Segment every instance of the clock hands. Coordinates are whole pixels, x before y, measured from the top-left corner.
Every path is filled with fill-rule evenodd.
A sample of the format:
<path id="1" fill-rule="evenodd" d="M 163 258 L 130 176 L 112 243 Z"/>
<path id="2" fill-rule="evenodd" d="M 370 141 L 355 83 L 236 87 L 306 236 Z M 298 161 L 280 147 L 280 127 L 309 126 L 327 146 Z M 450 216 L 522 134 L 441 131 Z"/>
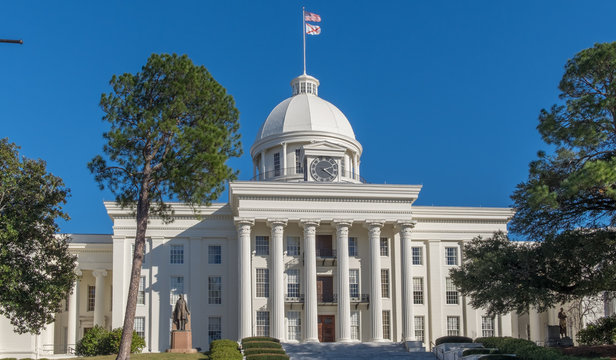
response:
<path id="1" fill-rule="evenodd" d="M 327 173 L 331 176 L 336 177 L 334 176 L 336 175 L 327 169 L 332 169 L 333 171 L 333 166 L 330 167 L 321 169 L 323 170 L 323 171 Z"/>

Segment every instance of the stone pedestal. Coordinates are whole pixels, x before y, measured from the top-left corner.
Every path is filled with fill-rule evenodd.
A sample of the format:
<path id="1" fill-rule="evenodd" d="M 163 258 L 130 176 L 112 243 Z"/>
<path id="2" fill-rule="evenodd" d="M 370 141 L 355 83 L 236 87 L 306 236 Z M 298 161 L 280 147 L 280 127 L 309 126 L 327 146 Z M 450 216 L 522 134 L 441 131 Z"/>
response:
<path id="1" fill-rule="evenodd" d="M 167 352 L 174 353 L 195 353 L 198 351 L 192 348 L 192 334 L 190 330 L 173 330 L 171 334 L 171 348 L 167 350 Z"/>

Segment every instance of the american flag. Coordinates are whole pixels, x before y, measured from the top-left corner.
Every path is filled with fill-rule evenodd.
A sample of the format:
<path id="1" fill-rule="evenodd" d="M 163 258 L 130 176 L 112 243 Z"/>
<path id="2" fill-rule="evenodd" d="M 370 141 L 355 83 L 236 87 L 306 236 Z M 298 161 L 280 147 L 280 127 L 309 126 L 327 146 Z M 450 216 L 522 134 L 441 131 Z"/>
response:
<path id="1" fill-rule="evenodd" d="M 306 23 L 306 34 L 313 35 L 318 35 L 321 33 L 321 29 L 320 26 L 310 24 Z"/>
<path id="2" fill-rule="evenodd" d="M 304 12 L 305 21 L 317 22 L 321 22 L 321 17 L 317 14 L 312 13 L 308 12 Z"/>

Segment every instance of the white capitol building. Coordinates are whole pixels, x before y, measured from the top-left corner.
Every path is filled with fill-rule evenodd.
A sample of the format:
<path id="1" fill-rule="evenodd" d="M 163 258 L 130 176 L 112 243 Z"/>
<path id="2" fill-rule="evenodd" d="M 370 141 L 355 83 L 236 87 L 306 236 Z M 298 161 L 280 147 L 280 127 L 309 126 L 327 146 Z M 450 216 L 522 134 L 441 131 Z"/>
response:
<path id="1" fill-rule="evenodd" d="M 196 216 L 188 206 L 174 202 L 174 222 L 167 224 L 157 217 L 150 217 L 134 327 L 146 340 L 145 352 L 162 352 L 169 348 L 172 307 L 180 294 L 185 294 L 192 317 L 193 346 L 207 349 L 211 340 L 221 338 L 237 339 L 253 335 L 269 335 L 287 342 L 415 341 L 429 349 L 436 338 L 447 335 L 520 337 L 545 342 L 547 324 L 557 324 L 556 311 L 488 317 L 484 310 L 472 308 L 451 282 L 448 270 L 461 264 L 463 244 L 479 235 L 487 237 L 497 230 L 505 231 L 512 208 L 413 206 L 421 191 L 420 185 L 379 185 L 364 183 L 360 175 L 362 149 L 346 116 L 335 106 L 318 96 L 319 80 L 303 74 L 292 81 L 293 96 L 276 105 L 263 124 L 250 151 L 254 166 L 254 181 L 236 181 L 229 184 L 229 202 L 201 208 L 201 214 Z M 40 335 L 16 335 L 7 319 L 0 317 L 0 356 L 32 357 L 69 352 L 88 329 L 97 324 L 109 329 L 123 326 L 136 223 L 131 213 L 112 202 L 104 203 L 113 223 L 113 235 L 74 234 L 70 243 L 70 251 L 78 255 L 79 278 L 61 313 Z"/>

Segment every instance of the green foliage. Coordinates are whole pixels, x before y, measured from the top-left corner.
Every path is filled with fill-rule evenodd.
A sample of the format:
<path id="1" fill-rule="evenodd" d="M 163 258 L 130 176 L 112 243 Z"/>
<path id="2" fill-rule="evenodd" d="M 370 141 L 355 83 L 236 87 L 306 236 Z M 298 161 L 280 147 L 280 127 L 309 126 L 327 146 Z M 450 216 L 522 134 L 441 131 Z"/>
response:
<path id="1" fill-rule="evenodd" d="M 244 353 L 247 357 L 249 355 L 260 354 L 286 354 L 285 350 L 281 348 L 282 349 L 270 348 L 246 348 L 248 349 L 244 349 Z"/>
<path id="2" fill-rule="evenodd" d="M 528 179 L 517 186 L 512 196 L 516 212 L 509 226 L 510 233 L 521 235 L 532 242 L 518 246 L 507 245 L 504 234 L 495 234 L 484 246 L 477 240 L 465 248 L 465 268 L 452 271 L 454 282 L 476 307 L 487 307 L 493 313 L 503 313 L 514 310 L 523 311 L 531 305 L 541 311 L 558 304 L 607 291 L 616 291 L 616 81 L 616 43 L 602 43 L 580 52 L 567 62 L 564 74 L 559 86 L 561 103 L 540 112 L 538 129 L 543 139 L 554 150 L 548 154 L 540 150 L 537 159 L 530 164 Z"/>
<path id="3" fill-rule="evenodd" d="M 442 336 L 444 337 L 437 338 L 435 341 L 435 345 L 438 345 L 446 343 L 472 343 L 473 341 L 472 339 L 464 336 Z"/>
<path id="4" fill-rule="evenodd" d="M 247 342 L 243 342 L 242 344 L 242 348 L 246 349 L 255 348 L 274 348 L 278 349 L 283 347 L 279 344 L 279 343 L 267 341 L 251 341 Z"/>
<path id="5" fill-rule="evenodd" d="M 254 355 L 248 355 L 246 356 L 246 360 L 288 360 L 289 356 L 285 354 L 256 354 Z"/>
<path id="6" fill-rule="evenodd" d="M 239 350 L 237 342 L 231 340 L 225 339 L 220 340 L 215 340 L 210 343 L 210 359 L 215 360 L 242 360 L 243 356 Z"/>
<path id="7" fill-rule="evenodd" d="M 583 358 L 562 355 L 558 350 L 551 348 L 540 347 L 528 340 L 503 337 L 485 337 L 475 339 L 475 343 L 480 343 L 489 348 L 498 348 L 502 354 L 516 354 L 518 360 L 583 360 Z"/>
<path id="8" fill-rule="evenodd" d="M 68 252 L 67 236 L 55 235 L 59 230 L 56 219 L 69 220 L 68 215 L 61 210 L 70 192 L 64 185 L 61 179 L 46 171 L 45 161 L 20 157 L 17 146 L 6 139 L 0 139 L 0 314 L 8 318 L 17 333 L 37 333 L 53 320 L 54 313 L 60 311 L 62 301 L 71 290 L 75 277 L 75 257 Z"/>
<path id="9" fill-rule="evenodd" d="M 498 349 L 490 348 L 469 348 L 471 349 L 467 349 L 463 350 L 462 355 L 463 356 L 478 354 L 498 354 L 499 350 Z"/>
<path id="10" fill-rule="evenodd" d="M 612 316 L 600 318 L 595 321 L 590 323 L 583 329 L 578 332 L 577 337 L 578 342 L 584 345 L 601 345 L 606 344 L 613 345 L 616 341 L 616 315 L 612 315 Z"/>
<path id="11" fill-rule="evenodd" d="M 264 336 L 256 336 L 252 337 L 247 337 L 243 339 L 242 338 L 242 343 L 246 342 L 255 341 L 263 341 L 280 342 L 280 340 L 276 338 Z"/>
<path id="12" fill-rule="evenodd" d="M 84 335 L 82 339 L 77 342 L 75 352 L 79 356 L 91 356 L 117 354 L 119 349 L 122 330 L 123 329 L 119 328 L 109 331 L 97 325 L 95 326 Z M 131 353 L 139 353 L 145 346 L 145 340 L 134 332 L 133 333 L 131 348 Z"/>

